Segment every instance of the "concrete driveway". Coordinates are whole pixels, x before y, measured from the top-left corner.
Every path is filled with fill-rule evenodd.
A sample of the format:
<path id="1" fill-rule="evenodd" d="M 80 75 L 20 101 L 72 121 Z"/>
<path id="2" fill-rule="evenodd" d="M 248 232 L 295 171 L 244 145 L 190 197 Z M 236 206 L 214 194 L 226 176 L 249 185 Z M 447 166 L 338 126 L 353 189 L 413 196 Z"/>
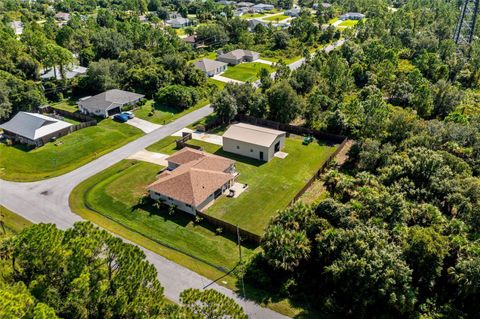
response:
<path id="1" fill-rule="evenodd" d="M 219 74 L 212 76 L 213 79 L 226 83 L 230 83 L 243 84 L 244 82 L 236 80 L 226 77 L 223 76 Z"/>
<path id="2" fill-rule="evenodd" d="M 262 64 L 270 65 L 270 66 L 274 64 L 274 62 L 269 61 L 261 59 L 258 59 L 253 62 L 263 63 Z"/>
<path id="3" fill-rule="evenodd" d="M 126 123 L 139 129 L 148 134 L 161 127 L 161 125 L 155 124 L 151 122 L 135 117 L 133 118 L 128 120 Z"/>
<path id="4" fill-rule="evenodd" d="M 167 163 L 166 158 L 170 156 L 169 155 L 155 152 L 151 152 L 144 149 L 137 152 L 128 157 L 127 159 L 131 159 L 136 160 L 148 162 L 166 167 L 168 166 L 168 161 Z"/>
<path id="5" fill-rule="evenodd" d="M 181 137 L 183 132 L 191 133 L 192 135 L 192 139 L 197 140 L 203 141 L 209 143 L 218 145 L 223 146 L 223 139 L 221 135 L 205 133 L 205 132 L 194 131 L 194 130 L 187 128 L 183 128 L 183 129 L 171 135 Z"/>

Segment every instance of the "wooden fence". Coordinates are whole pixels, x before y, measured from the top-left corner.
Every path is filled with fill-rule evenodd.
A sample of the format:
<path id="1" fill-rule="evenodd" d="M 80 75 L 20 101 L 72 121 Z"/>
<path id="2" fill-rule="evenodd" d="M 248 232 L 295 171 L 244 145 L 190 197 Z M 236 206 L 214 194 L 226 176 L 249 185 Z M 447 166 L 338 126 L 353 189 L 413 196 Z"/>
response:
<path id="1" fill-rule="evenodd" d="M 184 132 L 182 133 L 183 137 L 175 141 L 176 143 L 176 149 L 182 149 L 185 147 L 187 147 L 203 151 L 203 147 L 195 145 L 189 144 L 188 141 L 192 139 L 192 135 L 193 134 Z"/>
<path id="2" fill-rule="evenodd" d="M 40 112 L 43 114 L 49 113 L 47 114 L 57 114 L 63 116 L 69 117 L 73 119 L 77 120 L 83 123 L 91 122 L 95 122 L 95 124 L 97 123 L 96 119 L 87 115 L 80 113 L 74 112 L 70 112 L 62 109 L 58 109 L 50 106 L 45 106 L 40 109 Z"/>
<path id="3" fill-rule="evenodd" d="M 343 141 L 335 151 L 335 152 L 330 155 L 327 159 L 321 166 L 319 169 L 311 178 L 305 185 L 295 196 L 290 203 L 290 205 L 293 205 L 308 189 L 313 183 L 316 180 L 320 178 L 332 161 L 340 151 L 342 151 L 348 141 L 349 140 L 345 137 Z"/>
<path id="4" fill-rule="evenodd" d="M 239 114 L 235 118 L 236 121 L 243 122 L 251 124 L 270 128 L 287 132 L 292 134 L 308 136 L 312 136 L 318 139 L 329 141 L 338 144 L 342 143 L 346 138 L 346 136 L 339 135 L 323 132 L 316 130 L 303 127 L 280 123 L 278 122 L 267 120 Z"/>

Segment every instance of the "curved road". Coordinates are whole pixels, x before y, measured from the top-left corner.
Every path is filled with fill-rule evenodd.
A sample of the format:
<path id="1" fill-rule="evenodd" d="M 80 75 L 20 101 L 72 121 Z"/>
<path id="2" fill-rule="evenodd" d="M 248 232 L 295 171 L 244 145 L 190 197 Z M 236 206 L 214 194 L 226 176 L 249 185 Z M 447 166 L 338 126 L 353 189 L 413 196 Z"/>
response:
<path id="1" fill-rule="evenodd" d="M 145 135 L 75 170 L 63 175 L 49 179 L 36 182 L 22 183 L 5 181 L 0 179 L 0 204 L 10 210 L 35 223 L 53 223 L 63 230 L 71 227 L 74 223 L 83 219 L 71 211 L 69 204 L 69 196 L 75 186 L 85 180 L 133 154 L 199 120 L 213 112 L 212 108 L 207 105 Z M 202 289 L 210 280 L 161 256 L 141 247 L 149 260 L 157 268 L 159 280 L 165 289 L 165 294 L 168 299 L 178 302 L 180 292 L 188 288 L 197 288 Z M 264 308 L 251 301 L 245 300 L 230 290 L 214 283 L 210 287 L 232 298 L 245 309 L 246 313 L 252 318 L 267 319 L 288 318 L 269 309 Z M 345 43 L 343 39 L 324 48 L 325 52 L 329 52 Z M 304 57 L 288 66 L 293 70 L 299 68 L 305 61 Z M 259 86 L 259 81 L 253 84 Z"/>
<path id="2" fill-rule="evenodd" d="M 52 223 L 63 229 L 71 227 L 74 223 L 84 220 L 70 210 L 68 198 L 73 188 L 83 181 L 131 155 L 212 113 L 211 106 L 205 106 L 147 134 L 138 139 L 115 150 L 75 170 L 61 176 L 37 182 L 19 183 L 0 180 L 0 205 L 1 205 L 35 223 Z M 156 267 L 159 280 L 164 288 L 166 297 L 178 302 L 180 292 L 188 288 L 197 288 L 202 289 L 210 280 L 151 251 L 142 248 L 150 262 Z M 251 318 L 273 319 L 286 317 L 271 310 L 262 307 L 250 301 L 244 300 L 233 292 L 219 285 L 213 284 L 211 288 L 231 297 L 244 308 Z"/>

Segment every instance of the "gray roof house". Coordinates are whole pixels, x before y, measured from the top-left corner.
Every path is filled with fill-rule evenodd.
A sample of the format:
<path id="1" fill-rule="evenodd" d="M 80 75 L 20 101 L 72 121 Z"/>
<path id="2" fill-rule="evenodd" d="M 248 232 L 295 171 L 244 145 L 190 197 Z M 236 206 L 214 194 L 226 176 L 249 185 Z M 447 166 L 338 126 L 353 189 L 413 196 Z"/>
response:
<path id="1" fill-rule="evenodd" d="M 202 71 L 208 76 L 210 77 L 226 71 L 228 64 L 220 61 L 211 60 L 211 59 L 204 58 L 204 59 L 198 61 L 194 64 L 196 68 L 200 69 Z"/>
<path id="2" fill-rule="evenodd" d="M 248 27 L 250 31 L 253 31 L 256 27 L 257 25 L 261 25 L 266 28 L 270 27 L 271 23 L 269 23 L 259 19 L 251 19 L 249 20 L 248 21 Z"/>
<path id="3" fill-rule="evenodd" d="M 80 111 L 85 114 L 90 114 L 98 116 L 107 117 L 114 114 L 121 112 L 123 107 L 129 105 L 133 105 L 140 101 L 144 96 L 144 95 L 117 89 L 113 89 L 93 96 L 85 97 L 81 99 L 77 102 Z"/>
<path id="4" fill-rule="evenodd" d="M 78 66 L 73 65 L 65 70 L 65 77 L 66 79 L 70 79 L 76 77 L 76 76 L 85 74 L 87 72 L 87 68 L 86 67 Z M 54 69 L 50 69 L 50 70 L 40 76 L 41 79 L 46 79 L 55 78 L 59 80 L 63 79 L 62 78 L 60 70 L 57 69 L 55 73 Z"/>
<path id="5" fill-rule="evenodd" d="M 356 12 L 349 12 L 340 16 L 339 19 L 344 21 L 347 20 L 361 20 L 365 18 L 366 17 L 364 14 Z"/>
<path id="6" fill-rule="evenodd" d="M 72 124 L 47 116 L 41 114 L 25 112 L 19 112 L 9 121 L 0 125 L 0 127 L 4 132 L 4 136 L 21 143 L 37 146 L 41 146 L 55 138 L 66 135 L 71 132 L 70 131 Z"/>
<path id="7" fill-rule="evenodd" d="M 191 23 L 189 19 L 188 18 L 178 17 L 179 18 L 170 19 L 165 22 L 173 28 L 182 28 L 191 25 Z"/>
<path id="8" fill-rule="evenodd" d="M 235 5 L 238 7 L 251 7 L 255 4 L 251 2 L 239 2 Z"/>
<path id="9" fill-rule="evenodd" d="M 301 10 L 298 8 L 292 8 L 294 9 L 286 10 L 284 14 L 291 17 L 298 17 L 300 14 Z"/>
<path id="10" fill-rule="evenodd" d="M 251 9 L 255 12 L 263 12 L 270 11 L 274 9 L 274 6 L 270 4 L 264 4 L 260 3 L 251 7 Z"/>
<path id="11" fill-rule="evenodd" d="M 249 50 L 237 49 L 230 52 L 223 54 L 222 54 L 217 57 L 217 61 L 219 61 L 227 63 L 232 65 L 236 65 L 241 63 L 244 62 L 252 62 L 258 59 L 259 59 L 260 55 L 258 52 L 251 51 Z"/>
<path id="12" fill-rule="evenodd" d="M 70 19 L 70 14 L 68 13 L 63 12 L 59 12 L 55 14 L 54 17 L 57 20 L 65 21 L 69 21 Z"/>

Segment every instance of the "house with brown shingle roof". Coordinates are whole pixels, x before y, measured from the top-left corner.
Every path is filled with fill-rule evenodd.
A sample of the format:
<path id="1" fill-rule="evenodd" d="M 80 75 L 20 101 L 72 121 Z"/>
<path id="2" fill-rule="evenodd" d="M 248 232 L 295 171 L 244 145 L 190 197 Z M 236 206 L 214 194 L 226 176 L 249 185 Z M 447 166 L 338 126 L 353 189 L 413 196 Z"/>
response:
<path id="1" fill-rule="evenodd" d="M 147 187 L 151 198 L 194 215 L 206 207 L 231 187 L 233 186 L 235 178 L 238 175 L 235 168 L 235 161 L 222 157 L 214 155 L 187 147 L 186 147 L 166 159 L 168 163 L 168 168 L 159 175 L 157 180 Z"/>

